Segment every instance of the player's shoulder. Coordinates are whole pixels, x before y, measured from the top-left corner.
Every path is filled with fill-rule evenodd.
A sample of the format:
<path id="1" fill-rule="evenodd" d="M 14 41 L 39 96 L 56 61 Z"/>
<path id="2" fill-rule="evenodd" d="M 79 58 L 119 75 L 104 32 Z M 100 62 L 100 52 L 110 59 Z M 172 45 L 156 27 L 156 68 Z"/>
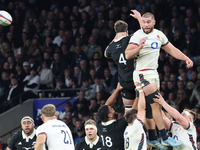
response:
<path id="1" fill-rule="evenodd" d="M 79 140 L 78 141 L 76 144 L 77 145 L 81 145 L 87 142 L 85 142 L 85 138 L 86 137 L 82 138 Z"/>
<path id="2" fill-rule="evenodd" d="M 12 138 L 18 138 L 22 136 L 22 131 L 21 130 L 16 132 L 15 132 Z"/>
<path id="3" fill-rule="evenodd" d="M 165 34 L 161 31 L 157 29 L 154 29 L 154 32 L 157 34 L 163 35 Z"/>

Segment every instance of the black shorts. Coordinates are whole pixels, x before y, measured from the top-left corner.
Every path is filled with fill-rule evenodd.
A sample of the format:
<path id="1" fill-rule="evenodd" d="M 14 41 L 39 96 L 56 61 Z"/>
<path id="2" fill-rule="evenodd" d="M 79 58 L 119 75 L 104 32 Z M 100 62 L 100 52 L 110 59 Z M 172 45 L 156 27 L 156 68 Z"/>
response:
<path id="1" fill-rule="evenodd" d="M 136 96 L 136 92 L 134 90 L 130 91 L 126 89 L 122 89 L 121 92 L 121 96 L 126 99 L 130 100 L 134 100 Z"/>
<path id="2" fill-rule="evenodd" d="M 134 82 L 125 82 L 121 80 L 120 83 L 120 84 L 123 88 L 121 91 L 121 95 L 122 97 L 127 99 L 130 100 L 134 100 L 136 96 L 135 87 Z"/>
<path id="3" fill-rule="evenodd" d="M 146 118 L 151 119 L 153 119 L 152 113 L 152 109 L 149 102 L 146 101 Z"/>

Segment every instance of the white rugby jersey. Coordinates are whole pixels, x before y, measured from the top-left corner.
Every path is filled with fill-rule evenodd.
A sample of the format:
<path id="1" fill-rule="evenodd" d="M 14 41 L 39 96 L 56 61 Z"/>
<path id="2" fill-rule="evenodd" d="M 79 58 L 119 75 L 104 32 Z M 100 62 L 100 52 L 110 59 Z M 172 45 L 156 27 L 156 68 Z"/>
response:
<path id="1" fill-rule="evenodd" d="M 171 128 L 172 137 L 177 140 L 179 140 L 183 142 L 183 144 L 179 146 L 175 147 L 173 147 L 173 150 L 197 150 L 197 146 L 196 141 L 197 137 L 196 133 L 196 129 L 194 125 L 190 121 L 190 125 L 188 129 L 184 129 L 182 126 L 175 122 L 173 122 Z"/>
<path id="2" fill-rule="evenodd" d="M 132 37 L 131 38 L 129 44 L 134 44 L 139 46 L 140 43 L 140 39 L 144 37 L 146 38 L 145 46 L 139 51 L 139 55 L 137 60 L 136 63 L 136 69 L 134 70 L 152 69 L 154 70 L 157 69 L 158 65 L 158 60 L 160 52 L 160 48 L 165 45 L 168 44 L 168 40 L 164 33 L 154 28 L 152 32 L 148 34 L 144 33 L 142 29 L 141 29 L 137 31 L 136 31 Z"/>
<path id="3" fill-rule="evenodd" d="M 127 126 L 124 132 L 124 149 L 127 150 L 147 150 L 146 134 L 145 133 L 143 128 L 143 124 L 142 121 L 137 118 L 133 123 L 133 125 L 129 126 Z"/>
<path id="4" fill-rule="evenodd" d="M 46 134 L 47 138 L 46 137 L 47 141 L 46 141 L 48 148 L 48 150 L 74 150 L 74 144 L 71 132 L 67 125 L 63 122 L 59 120 L 55 119 L 54 119 L 46 122 L 37 128 L 36 133 L 37 136 L 41 134 Z"/>

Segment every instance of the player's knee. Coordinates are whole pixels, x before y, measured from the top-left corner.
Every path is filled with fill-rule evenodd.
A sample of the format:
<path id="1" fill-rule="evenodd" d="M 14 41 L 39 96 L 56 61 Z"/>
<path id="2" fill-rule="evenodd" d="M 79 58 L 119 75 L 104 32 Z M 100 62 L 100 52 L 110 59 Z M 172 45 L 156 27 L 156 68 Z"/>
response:
<path id="1" fill-rule="evenodd" d="M 156 91 L 152 93 L 147 96 L 145 96 L 146 101 L 150 103 L 151 104 L 155 103 L 154 102 L 153 98 L 156 98 L 155 94 L 156 95 L 158 95 L 159 91 L 157 89 Z"/>

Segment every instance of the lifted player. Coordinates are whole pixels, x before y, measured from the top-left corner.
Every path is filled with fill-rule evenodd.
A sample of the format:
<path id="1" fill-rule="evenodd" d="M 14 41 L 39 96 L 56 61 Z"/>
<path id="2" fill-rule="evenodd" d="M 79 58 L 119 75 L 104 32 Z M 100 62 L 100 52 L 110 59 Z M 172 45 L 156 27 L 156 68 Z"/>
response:
<path id="1" fill-rule="evenodd" d="M 170 120 L 166 117 L 164 113 L 163 114 L 163 119 L 166 127 L 170 132 L 171 130 L 172 136 L 173 138 L 179 140 L 183 142 L 183 144 L 179 146 L 175 147 L 173 147 L 173 150 L 197 150 L 197 143 L 196 141 L 197 137 L 196 133 L 196 129 L 193 123 L 195 121 L 196 117 L 196 113 L 193 111 L 186 109 L 185 108 L 181 114 L 175 109 L 166 103 L 160 93 L 156 97 L 158 98 L 154 98 L 154 101 L 160 104 L 176 121 L 176 122 Z"/>
<path id="2" fill-rule="evenodd" d="M 151 107 L 147 107 L 147 111 L 151 111 L 152 107 L 152 116 L 161 134 L 161 141 L 162 145 L 167 146 L 178 146 L 182 144 L 182 143 L 175 140 L 168 136 L 167 132 L 165 128 L 164 122 L 162 121 L 161 108 L 158 104 L 153 102 L 153 97 L 158 94 L 158 90 L 160 85 L 159 82 L 159 77 L 157 72 L 159 52 L 161 47 L 171 55 L 180 60 L 186 61 L 187 67 L 193 67 L 193 62 L 186 56 L 169 42 L 166 36 L 160 31 L 154 28 L 155 22 L 154 15 L 150 13 L 145 13 L 142 17 L 142 29 L 136 31 L 134 35 L 131 37 L 130 42 L 125 52 L 127 60 L 136 56 L 139 52 L 136 62 L 136 69 L 133 76 L 135 82 L 142 82 L 143 89 L 145 94 L 147 103 L 151 104 Z M 150 88 L 149 84 L 153 83 L 151 82 L 156 82 L 157 86 Z M 153 141 L 148 142 L 152 145 L 155 145 L 159 142 Z M 152 130 L 151 135 L 155 136 L 155 130 Z M 139 73 L 140 77 L 134 75 Z M 151 113 L 146 113 L 149 114 Z"/>
<path id="3" fill-rule="evenodd" d="M 131 37 L 131 34 L 129 37 L 128 32 L 128 24 L 125 22 L 121 20 L 120 20 L 115 23 L 114 27 L 116 34 L 116 35 L 113 41 L 106 49 L 104 53 L 105 57 L 110 58 L 112 58 L 117 65 L 119 69 L 119 80 L 120 84 L 123 88 L 121 92 L 122 99 L 125 106 L 125 113 L 127 110 L 131 110 L 135 97 L 135 92 L 133 92 L 135 88 L 133 80 L 134 63 L 133 65 L 133 63 L 134 59 L 127 60 L 125 57 L 125 50 L 128 44 Z M 135 18 L 141 23 L 141 17 L 140 13 L 135 10 L 132 10 L 133 13 L 135 13 L 131 15 Z M 137 101 L 134 106 L 133 105 L 134 109 L 137 109 Z"/>

